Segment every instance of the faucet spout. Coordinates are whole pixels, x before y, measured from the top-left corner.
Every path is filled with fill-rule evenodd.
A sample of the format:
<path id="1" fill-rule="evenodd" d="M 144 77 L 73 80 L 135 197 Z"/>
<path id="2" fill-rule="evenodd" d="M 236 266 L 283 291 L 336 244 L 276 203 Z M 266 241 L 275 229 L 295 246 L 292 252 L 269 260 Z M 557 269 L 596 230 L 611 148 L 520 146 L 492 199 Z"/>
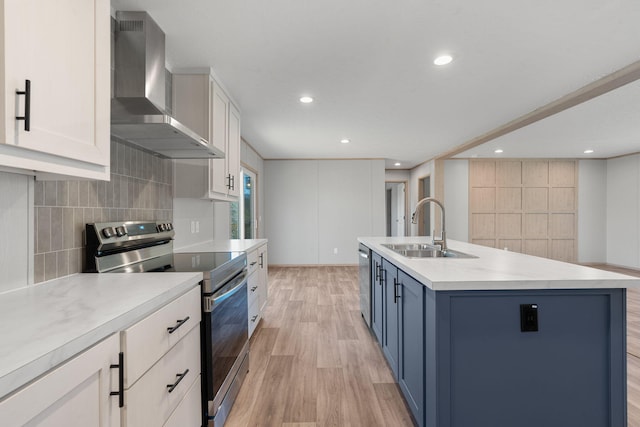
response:
<path id="1" fill-rule="evenodd" d="M 411 221 L 413 224 L 417 224 L 417 218 L 419 210 L 425 205 L 432 202 L 439 206 L 441 213 L 442 224 L 441 231 L 441 235 L 440 239 L 436 239 L 434 229 L 433 236 L 433 244 L 440 246 L 442 251 L 446 253 L 447 247 L 446 241 L 445 220 L 445 209 L 442 203 L 436 199 L 431 197 L 427 197 L 422 199 L 417 203 L 414 211 L 411 217 Z"/>

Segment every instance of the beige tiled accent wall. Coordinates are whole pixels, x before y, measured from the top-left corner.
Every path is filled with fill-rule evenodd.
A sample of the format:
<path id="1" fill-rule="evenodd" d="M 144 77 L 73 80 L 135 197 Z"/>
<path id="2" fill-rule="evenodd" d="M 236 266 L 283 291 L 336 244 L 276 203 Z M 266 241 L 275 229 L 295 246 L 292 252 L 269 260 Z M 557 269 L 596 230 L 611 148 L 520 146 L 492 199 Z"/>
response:
<path id="1" fill-rule="evenodd" d="M 469 171 L 469 188 L 470 236 L 473 243 L 566 261 L 575 262 L 577 255 L 577 173 L 578 163 L 574 160 L 530 160 L 506 159 L 504 160 L 471 160 Z"/>
<path id="2" fill-rule="evenodd" d="M 127 220 L 172 220 L 173 210 L 172 186 L 173 174 L 173 166 L 171 160 L 164 159 L 115 141 L 111 142 L 111 178 L 110 182 L 81 180 L 65 181 L 36 181 L 34 195 L 35 217 L 35 231 L 34 282 L 37 283 L 82 271 L 83 247 L 83 233 L 86 223 Z"/>

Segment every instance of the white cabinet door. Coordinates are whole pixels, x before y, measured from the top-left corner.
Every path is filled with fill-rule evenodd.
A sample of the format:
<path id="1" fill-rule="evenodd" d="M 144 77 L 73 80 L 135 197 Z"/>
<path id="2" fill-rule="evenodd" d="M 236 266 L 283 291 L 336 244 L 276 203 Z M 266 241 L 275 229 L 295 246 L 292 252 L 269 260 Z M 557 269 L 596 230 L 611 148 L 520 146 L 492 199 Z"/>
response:
<path id="1" fill-rule="evenodd" d="M 241 182 L 240 169 L 240 164 L 241 124 L 240 114 L 233 104 L 229 104 L 229 121 L 227 154 L 226 158 L 227 172 L 231 184 L 228 192 L 229 196 L 237 198 L 240 194 L 243 183 Z"/>
<path id="2" fill-rule="evenodd" d="M 211 191 L 220 194 L 226 195 L 229 188 L 229 178 L 226 165 L 226 158 L 229 154 L 227 146 L 228 144 L 229 103 L 229 99 L 219 86 L 215 82 L 212 88 L 213 92 L 212 97 L 212 115 L 213 119 L 212 138 L 212 142 L 214 146 L 219 147 L 226 153 L 225 159 L 214 159 L 210 160 L 210 181 Z"/>
<path id="3" fill-rule="evenodd" d="M 2 154 L 31 158 L 35 164 L 48 160 L 33 155 L 33 152 L 53 155 L 51 163 L 59 162 L 59 166 L 44 171 L 66 173 L 74 166 L 69 160 L 108 167 L 110 159 L 110 4 L 108 0 L 5 0 L 2 4 L 4 15 L 4 68 L 2 73 L 4 94 L 1 143 L 8 147 L 20 147 L 18 151 L 4 148 Z M 25 90 L 26 80 L 30 80 L 30 131 L 25 131 L 25 121 L 16 120 L 16 116 L 26 116 L 26 95 L 15 93 Z M 0 159 L 8 167 L 16 164 L 6 164 L 4 159 Z M 17 162 L 18 167 L 24 167 L 23 163 Z M 32 169 L 48 169 L 37 166 Z"/>
<path id="4" fill-rule="evenodd" d="M 119 336 L 115 334 L 53 370 L 38 380 L 0 402 L 0 423 L 4 427 L 33 426 L 44 427 L 67 427 L 71 426 L 94 427 L 120 427 L 120 418 L 118 404 L 118 396 L 110 396 L 110 391 L 118 391 L 118 369 L 110 369 L 111 364 L 118 364 Z"/>
<path id="5" fill-rule="evenodd" d="M 225 158 L 204 160 L 176 160 L 174 174 L 174 191 L 176 197 L 201 198 L 228 201 L 236 201 L 241 193 L 240 160 L 241 124 L 240 113 L 220 86 L 209 76 L 199 75 L 177 74 L 174 78 L 174 110 L 177 119 L 188 125 L 193 126 L 194 130 L 202 135 L 205 134 L 208 126 L 210 144 L 225 153 Z M 203 105 L 203 101 L 208 99 L 210 103 L 207 110 Z"/>

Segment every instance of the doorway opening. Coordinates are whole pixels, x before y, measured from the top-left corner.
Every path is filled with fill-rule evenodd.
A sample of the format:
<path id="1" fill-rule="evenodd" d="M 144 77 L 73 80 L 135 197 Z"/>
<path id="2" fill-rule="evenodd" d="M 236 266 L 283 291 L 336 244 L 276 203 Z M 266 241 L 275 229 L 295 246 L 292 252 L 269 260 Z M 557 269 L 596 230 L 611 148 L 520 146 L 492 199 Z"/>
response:
<path id="1" fill-rule="evenodd" d="M 386 236 L 406 236 L 407 232 L 407 220 L 406 182 L 385 182 L 386 206 Z"/>
<path id="2" fill-rule="evenodd" d="M 238 202 L 232 202 L 230 205 L 230 215 L 231 219 L 230 224 L 230 237 L 233 239 L 254 239 L 257 235 L 256 204 L 257 176 L 255 172 L 243 167 L 241 170 L 242 191 Z"/>

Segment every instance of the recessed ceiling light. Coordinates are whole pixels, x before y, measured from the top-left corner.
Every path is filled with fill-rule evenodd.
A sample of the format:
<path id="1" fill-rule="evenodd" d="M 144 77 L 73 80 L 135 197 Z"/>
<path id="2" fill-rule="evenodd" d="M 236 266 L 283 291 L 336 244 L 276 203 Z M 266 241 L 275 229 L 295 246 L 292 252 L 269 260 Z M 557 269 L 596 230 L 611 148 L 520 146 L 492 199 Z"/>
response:
<path id="1" fill-rule="evenodd" d="M 445 65 L 446 65 L 452 62 L 453 59 L 452 56 L 448 55 L 443 55 L 436 57 L 433 61 L 435 65 L 440 65 L 438 66 Z"/>
<path id="2" fill-rule="evenodd" d="M 302 103 L 311 103 L 313 102 L 313 98 L 309 96 L 303 96 L 298 100 Z"/>
<path id="3" fill-rule="evenodd" d="M 588 149 L 584 151 L 584 154 L 590 154 L 594 152 L 594 150 L 590 149 Z"/>
<path id="4" fill-rule="evenodd" d="M 396 162 L 395 164 L 394 162 L 394 166 L 401 166 L 401 163 L 400 162 Z"/>
<path id="5" fill-rule="evenodd" d="M 503 153 L 503 150 L 501 149 L 497 149 L 493 151 L 495 152 L 494 153 L 498 154 Z"/>
<path id="6" fill-rule="evenodd" d="M 343 144 L 347 144 L 350 143 L 350 139 L 346 138 L 344 138 L 339 141 Z"/>

